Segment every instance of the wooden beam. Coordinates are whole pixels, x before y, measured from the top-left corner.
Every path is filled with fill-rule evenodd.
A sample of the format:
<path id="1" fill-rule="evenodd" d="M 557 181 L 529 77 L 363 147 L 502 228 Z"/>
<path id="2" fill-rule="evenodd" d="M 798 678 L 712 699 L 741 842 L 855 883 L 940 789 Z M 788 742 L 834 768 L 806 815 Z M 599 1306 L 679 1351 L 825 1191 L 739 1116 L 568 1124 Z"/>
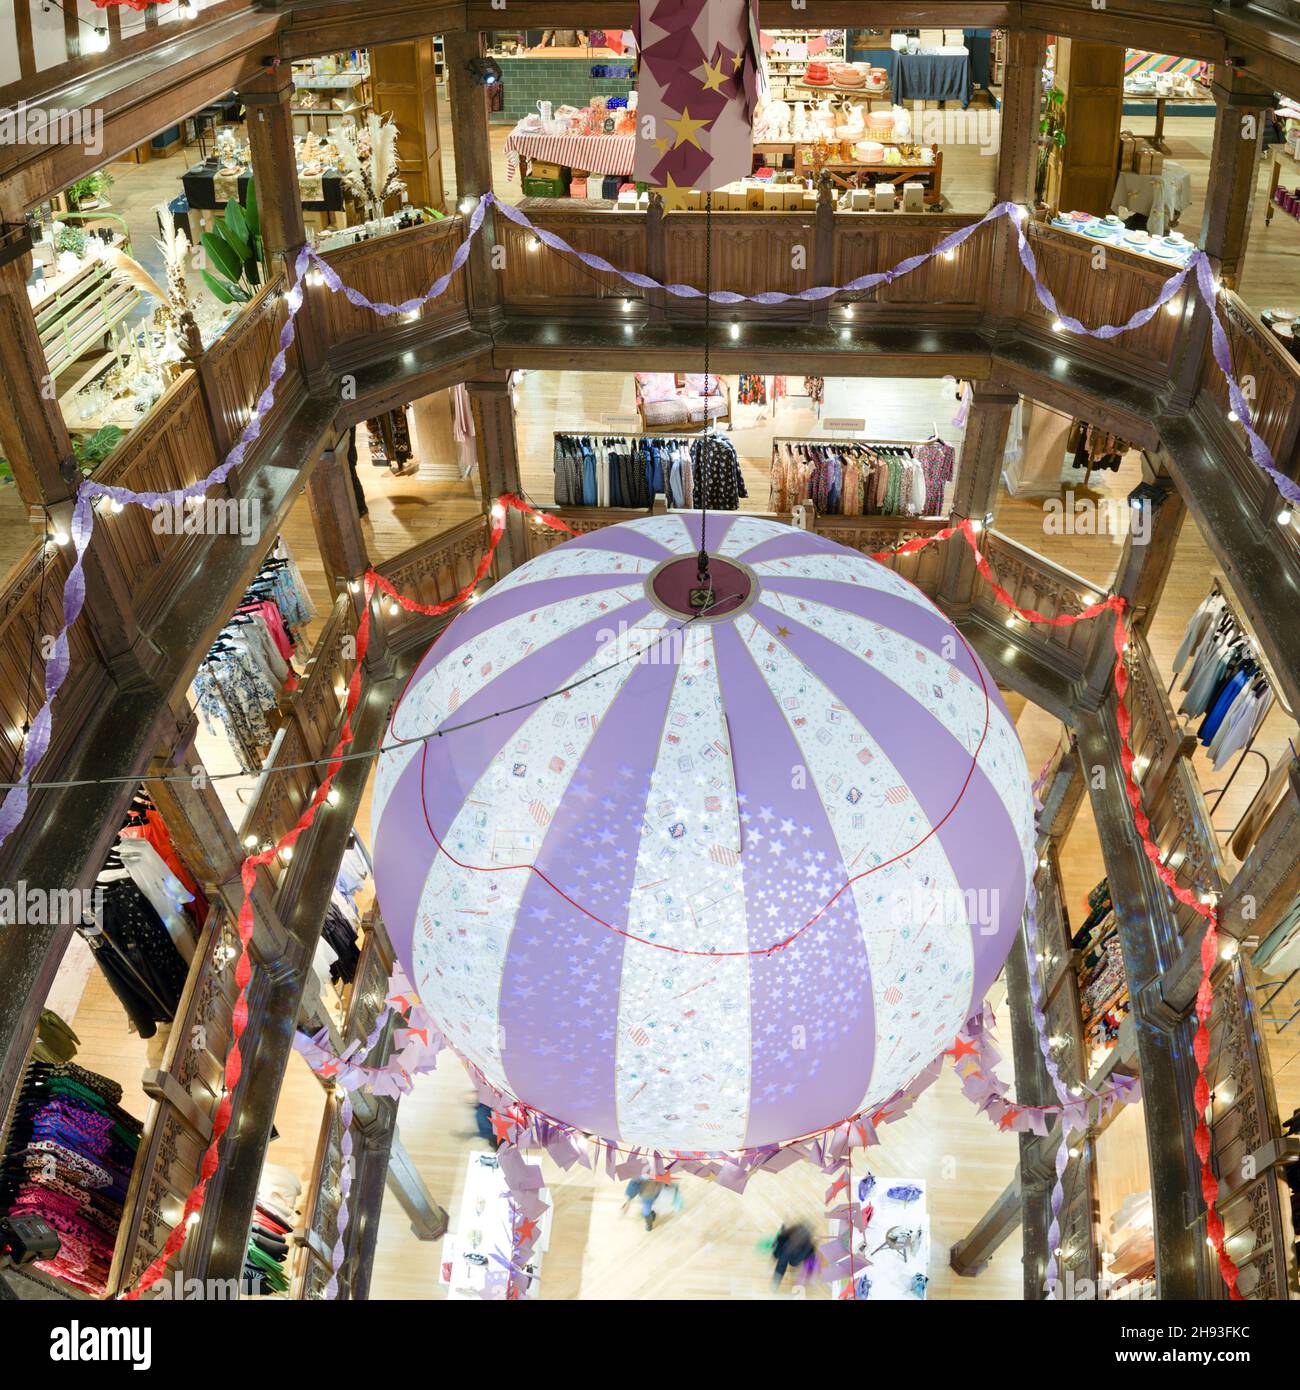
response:
<path id="1" fill-rule="evenodd" d="M 1000 482 L 1011 415 L 1019 401 L 1019 394 L 1003 387 L 972 382 L 972 396 L 967 423 L 958 461 L 952 509 L 953 520 L 973 519 L 982 521 L 993 509 Z M 976 577 L 974 559 L 966 543 L 948 547 L 940 593 L 946 608 L 959 609 L 970 602 L 972 586 Z"/>
<path id="2" fill-rule="evenodd" d="M 492 190 L 492 154 L 489 134 L 487 89 L 475 81 L 468 68 L 487 51 L 485 36 L 477 33 L 451 33 L 443 37 L 447 87 L 451 103 L 453 122 L 453 146 L 457 203 L 465 205 Z M 494 217 L 490 209 L 465 263 L 472 319 L 478 327 L 486 327 L 499 319 L 500 292 L 497 273 L 491 262 L 496 241 Z"/>

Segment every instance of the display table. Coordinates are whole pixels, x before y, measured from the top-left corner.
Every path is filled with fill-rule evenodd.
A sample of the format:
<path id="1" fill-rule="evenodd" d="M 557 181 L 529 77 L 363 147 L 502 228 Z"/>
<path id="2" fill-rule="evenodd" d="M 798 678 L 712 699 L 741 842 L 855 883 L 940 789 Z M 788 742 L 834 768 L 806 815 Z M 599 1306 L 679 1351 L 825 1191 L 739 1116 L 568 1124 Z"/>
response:
<path id="1" fill-rule="evenodd" d="M 199 165 L 182 175 L 182 185 L 190 209 L 216 211 L 224 208 L 229 198 L 237 195 L 241 205 L 246 204 L 248 185 L 252 178 L 251 170 L 243 168 L 237 176 L 224 176 L 212 165 Z M 344 210 L 345 198 L 341 176 L 333 169 L 314 176 L 300 175 L 301 205 L 305 210 L 319 212 L 338 212 Z"/>
<path id="2" fill-rule="evenodd" d="M 448 1299 L 480 1299 L 489 1271 L 505 1277 L 507 1270 L 491 1257 L 496 1253 L 510 1258 L 513 1243 L 509 1189 L 492 1153 L 480 1152 L 469 1155 L 457 1219 L 444 1240 L 439 1280 L 448 1286 Z M 540 1196 L 549 1204 L 539 1220 L 537 1237 L 526 1266 L 531 1275 L 525 1297 L 537 1297 L 542 1255 L 549 1245 L 551 1210 L 548 1191 L 543 1187 Z"/>
<path id="3" fill-rule="evenodd" d="M 1161 235 L 1166 230 L 1166 214 L 1171 226 L 1176 226 L 1181 213 L 1191 202 L 1191 178 L 1187 170 L 1177 163 L 1168 160 L 1159 174 L 1141 174 L 1122 170 L 1118 176 L 1110 204 L 1111 211 L 1118 213 L 1123 207 L 1130 215 L 1141 214 L 1147 218 L 1147 230 L 1154 235 Z"/>
<path id="4" fill-rule="evenodd" d="M 517 126 L 507 138 L 504 145 L 508 179 L 514 179 L 520 156 L 528 160 L 542 160 L 565 167 L 590 173 L 631 175 L 633 169 L 635 137 L 631 135 L 600 135 L 586 136 L 578 134 L 556 136 L 523 132 Z"/>
<path id="5" fill-rule="evenodd" d="M 895 104 L 919 100 L 960 100 L 963 108 L 968 107 L 973 93 L 970 51 L 960 54 L 907 54 L 888 49 L 870 49 L 859 55 L 856 50 L 854 58 L 885 69 Z"/>
<path id="6" fill-rule="evenodd" d="M 851 1166 L 854 1206 L 869 1205 L 874 1209 L 865 1231 L 854 1233 L 853 1247 L 856 1277 L 870 1281 L 865 1301 L 893 1301 L 925 1299 L 925 1286 L 918 1287 L 914 1276 L 921 1274 L 928 1283 L 931 1248 L 931 1231 L 924 1180 L 877 1177 L 863 1204 L 859 1200 L 859 1183 L 870 1173 L 859 1153 Z M 887 1194 L 909 1189 L 920 1194 L 908 1202 Z M 842 1235 L 846 1225 L 840 1221 L 829 1222 L 831 1235 Z M 844 1280 L 832 1284 L 832 1296 L 838 1299 L 844 1289 Z M 886 1240 L 891 1230 L 897 1234 L 894 1244 Z M 903 1232 L 911 1235 L 909 1242 L 897 1239 Z"/>
<path id="7" fill-rule="evenodd" d="M 1212 94 L 1207 89 L 1203 95 L 1158 95 L 1149 90 L 1135 89 L 1126 85 L 1123 90 L 1124 114 L 1144 114 L 1142 107 L 1154 105 L 1155 123 L 1151 142 L 1159 150 L 1167 152 L 1168 148 L 1163 139 L 1166 108 L 1170 103 L 1187 108 L 1184 114 L 1199 114 L 1208 105 L 1212 110 L 1214 105 Z"/>
<path id="8" fill-rule="evenodd" d="M 926 185 L 925 199 L 927 206 L 942 207 L 942 151 L 935 145 L 931 151 L 933 158 L 931 162 L 909 161 L 898 164 L 866 164 L 853 161 L 828 161 L 822 169 L 835 187 L 844 188 L 872 186 L 878 183 L 891 183 L 900 189 L 905 182 L 918 181 Z M 798 148 L 795 155 L 795 171 L 797 178 L 811 173 L 811 165 L 806 158 L 809 147 L 805 145 Z"/>

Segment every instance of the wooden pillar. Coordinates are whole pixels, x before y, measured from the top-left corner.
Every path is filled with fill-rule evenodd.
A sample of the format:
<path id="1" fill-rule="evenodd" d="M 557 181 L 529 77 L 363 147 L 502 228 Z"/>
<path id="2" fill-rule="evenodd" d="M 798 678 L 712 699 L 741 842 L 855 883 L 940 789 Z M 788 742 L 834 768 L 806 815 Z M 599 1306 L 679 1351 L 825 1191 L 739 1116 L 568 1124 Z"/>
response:
<path id="1" fill-rule="evenodd" d="M 418 1170 L 406 1152 L 399 1132 L 394 1132 L 390 1147 L 386 1176 L 387 1188 L 397 1200 L 410 1220 L 412 1232 L 421 1240 L 435 1240 L 445 1234 L 448 1224 L 448 1213 L 432 1198 Z"/>
<path id="2" fill-rule="evenodd" d="M 411 205 L 444 210 L 444 198 L 438 118 L 436 69 L 431 36 L 404 42 L 372 46 L 369 50 L 373 110 L 392 117 L 398 129 L 397 149 L 399 166 Z"/>
<path id="3" fill-rule="evenodd" d="M 1213 90 L 1216 109 L 1216 121 L 1200 240 L 1202 248 L 1219 261 L 1221 279 L 1230 288 L 1236 285 L 1250 229 L 1258 166 L 1262 150 L 1267 111 L 1274 103 L 1273 93 L 1237 69 L 1215 64 Z"/>
<path id="4" fill-rule="evenodd" d="M 449 32 L 443 35 L 448 91 L 452 103 L 454 160 L 458 206 L 477 200 L 482 194 L 492 191 L 492 166 L 488 122 L 488 91 L 470 76 L 469 62 L 484 55 L 486 35 L 476 32 Z M 497 273 L 492 267 L 492 249 L 496 241 L 494 217 L 489 209 L 466 266 L 471 313 L 479 325 L 500 315 L 500 295 Z"/>
<path id="5" fill-rule="evenodd" d="M 1002 102 L 998 162 L 994 202 L 1009 200 L 1025 204 L 1032 203 L 1038 135 L 1038 125 L 1042 94 L 1042 70 L 1045 59 L 1045 34 L 1026 30 L 1011 30 L 1007 36 L 1007 54 Z"/>
<path id="6" fill-rule="evenodd" d="M 1004 388 L 974 382 L 967 424 L 958 462 L 952 514 L 953 520 L 972 519 L 981 521 L 993 511 L 997 497 L 1011 416 L 1020 396 Z M 947 612 L 969 605 L 975 575 L 974 560 L 964 539 L 954 538 L 948 549 L 940 595 Z"/>
<path id="7" fill-rule="evenodd" d="M 1022 1184 L 1018 1173 L 1008 1186 L 976 1222 L 965 1236 L 949 1249 L 949 1266 L 962 1277 L 975 1277 L 982 1273 L 1005 1240 L 1022 1222 Z"/>
<path id="8" fill-rule="evenodd" d="M 349 435 L 345 432 L 336 438 L 333 448 L 324 450 L 312 469 L 308 484 L 308 504 L 326 575 L 332 591 L 336 596 L 346 586 L 352 594 L 359 614 L 364 600 L 362 578 L 371 563 L 360 519 L 348 461 Z M 376 621 L 378 599 L 372 613 L 369 645 L 365 665 L 373 678 L 387 673 L 389 657 L 382 622 Z"/>
<path id="9" fill-rule="evenodd" d="M 257 205 L 269 275 L 282 270 L 287 286 L 294 284 L 294 263 L 301 247 L 307 242 L 298 178 L 291 108 L 294 92 L 290 66 L 281 65 L 254 79 L 238 93 L 247 110 L 247 127 Z M 319 296 L 329 292 L 322 286 L 313 286 L 309 275 L 304 282 L 305 300 L 296 318 L 296 344 L 302 370 L 310 388 L 320 389 L 330 380 L 312 310 Z"/>
<path id="10" fill-rule="evenodd" d="M 31 269 L 30 251 L 0 262 L 0 428 L 0 452 L 8 459 L 19 495 L 28 507 L 44 509 L 45 517 L 36 528 L 39 536 L 71 532 L 72 502 L 81 478 L 42 348 L 26 286 Z M 162 655 L 140 628 L 133 610 L 129 580 L 99 530 L 93 534 L 85 558 L 86 595 L 81 621 L 87 624 L 114 682 L 123 690 L 150 686 Z"/>
<path id="11" fill-rule="evenodd" d="M 1238 70 L 1216 64 L 1213 94 L 1216 106 L 1216 120 L 1200 239 L 1201 248 L 1218 261 L 1220 278 L 1230 289 L 1237 282 L 1248 238 L 1267 109 L 1273 104 L 1273 95 Z M 1199 387 L 1209 334 L 1210 314 L 1193 287 L 1181 353 L 1173 370 L 1169 405 L 1176 410 L 1188 409 Z"/>
<path id="12" fill-rule="evenodd" d="M 1116 180 L 1120 130 L 1122 122 L 1123 86 L 1125 47 L 1121 44 L 1088 43 L 1075 39 L 1057 38 L 1056 84 L 1065 94 L 1066 141 L 1062 156 L 1058 204 L 1061 208 L 1086 210 L 1097 215 L 1107 215 Z"/>
<path id="13" fill-rule="evenodd" d="M 521 494 L 521 482 L 513 408 L 509 387 L 509 373 L 495 379 L 466 382 L 475 422 L 482 498 L 489 507 L 501 493 Z M 525 519 L 518 511 L 507 512 L 505 533 L 497 552 L 498 572 L 502 577 L 527 559 L 525 539 Z"/>
<path id="14" fill-rule="evenodd" d="M 1148 631 L 1168 576 L 1186 512 L 1185 504 L 1170 478 L 1155 473 L 1148 462 L 1144 468 L 1144 478 L 1163 498 L 1157 503 L 1149 499 L 1143 501 L 1141 513 L 1131 512 L 1130 530 L 1125 539 L 1112 590 L 1129 604 L 1126 621 L 1131 630 L 1143 633 Z M 1084 679 L 1088 688 L 1099 697 L 1108 690 L 1113 677 L 1115 654 L 1113 643 L 1114 617 L 1105 613 L 1098 618 L 1090 642 Z"/>

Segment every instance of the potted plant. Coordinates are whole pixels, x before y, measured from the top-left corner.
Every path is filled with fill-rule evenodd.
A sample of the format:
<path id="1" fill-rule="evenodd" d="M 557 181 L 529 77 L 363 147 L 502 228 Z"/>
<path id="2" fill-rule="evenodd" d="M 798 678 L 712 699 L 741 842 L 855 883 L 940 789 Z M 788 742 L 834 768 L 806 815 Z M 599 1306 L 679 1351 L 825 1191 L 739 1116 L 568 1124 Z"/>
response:
<path id="1" fill-rule="evenodd" d="M 1066 124 L 1064 92 L 1054 87 L 1046 92 L 1040 117 L 1035 184 L 1036 211 L 1045 213 L 1047 188 L 1053 161 L 1066 144 Z"/>
<path id="2" fill-rule="evenodd" d="M 237 199 L 229 199 L 223 212 L 216 220 L 212 230 L 201 233 L 201 244 L 217 274 L 205 267 L 200 271 L 204 284 L 222 304 L 245 302 L 253 298 L 262 282 L 264 252 L 254 183 L 249 181 L 245 205 L 241 207 Z"/>
<path id="3" fill-rule="evenodd" d="M 114 181 L 113 176 L 105 170 L 100 170 L 77 179 L 64 193 L 71 211 L 85 210 L 107 200 L 107 194 Z"/>

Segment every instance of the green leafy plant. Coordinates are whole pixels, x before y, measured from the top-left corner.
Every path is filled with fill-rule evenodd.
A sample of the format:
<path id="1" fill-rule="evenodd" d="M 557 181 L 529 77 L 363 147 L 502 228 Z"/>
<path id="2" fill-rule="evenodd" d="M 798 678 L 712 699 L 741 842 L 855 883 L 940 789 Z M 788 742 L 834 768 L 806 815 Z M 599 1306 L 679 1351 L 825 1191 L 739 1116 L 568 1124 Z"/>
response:
<path id="1" fill-rule="evenodd" d="M 201 242 L 208 259 L 217 274 L 206 268 L 200 270 L 203 281 L 214 296 L 223 304 L 242 303 L 254 297 L 263 277 L 264 252 L 254 183 L 249 181 L 246 204 L 242 208 L 237 199 L 230 198 L 212 230 L 202 232 Z"/>
<path id="2" fill-rule="evenodd" d="M 71 441 L 75 458 L 83 476 L 89 477 L 114 451 L 126 433 L 119 427 L 110 423 L 87 435 L 73 435 Z M 11 466 L 6 458 L 0 457 L 0 484 L 11 485 L 14 481 Z"/>
<path id="3" fill-rule="evenodd" d="M 1035 199 L 1040 203 L 1044 200 L 1050 168 L 1054 157 L 1066 145 L 1066 126 L 1064 94 L 1060 89 L 1052 88 L 1045 94 L 1043 109 L 1040 116 L 1035 187 Z"/>
<path id="4" fill-rule="evenodd" d="M 107 195 L 114 182 L 113 176 L 104 169 L 84 176 L 70 185 L 66 191 L 66 197 L 70 207 L 75 211 L 83 200 Z"/>

